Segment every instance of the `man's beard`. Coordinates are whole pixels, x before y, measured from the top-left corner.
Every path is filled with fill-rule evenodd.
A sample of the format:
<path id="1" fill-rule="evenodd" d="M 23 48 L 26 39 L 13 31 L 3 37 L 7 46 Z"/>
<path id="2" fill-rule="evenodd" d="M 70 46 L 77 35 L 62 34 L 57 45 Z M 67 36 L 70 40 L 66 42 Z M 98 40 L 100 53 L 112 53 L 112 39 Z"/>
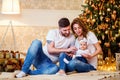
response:
<path id="1" fill-rule="evenodd" d="M 62 36 L 67 37 L 71 34 L 70 33 L 66 33 L 66 34 L 61 32 Z"/>

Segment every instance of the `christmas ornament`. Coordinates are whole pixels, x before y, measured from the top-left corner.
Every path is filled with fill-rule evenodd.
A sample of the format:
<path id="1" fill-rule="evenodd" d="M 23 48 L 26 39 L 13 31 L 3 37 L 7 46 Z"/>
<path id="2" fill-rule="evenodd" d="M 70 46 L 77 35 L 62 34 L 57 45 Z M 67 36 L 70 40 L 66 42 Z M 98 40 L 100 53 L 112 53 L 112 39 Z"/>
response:
<path id="1" fill-rule="evenodd" d="M 105 42 L 104 44 L 106 47 L 110 47 L 110 43 L 109 42 Z"/>
<path id="2" fill-rule="evenodd" d="M 113 14 L 116 14 L 116 10 L 115 11 L 114 9 Z"/>
<path id="3" fill-rule="evenodd" d="M 112 25 L 112 29 L 115 29 L 116 28 L 115 25 Z"/>
<path id="4" fill-rule="evenodd" d="M 106 29 L 105 34 L 108 34 L 109 31 L 107 30 Z"/>
<path id="5" fill-rule="evenodd" d="M 88 24 L 90 21 L 90 19 L 87 19 Z"/>
<path id="6" fill-rule="evenodd" d="M 100 11 L 99 14 L 100 15 L 103 13 Z"/>
<path id="7" fill-rule="evenodd" d="M 114 21 L 116 18 L 116 14 L 111 14 L 111 17 Z"/>
<path id="8" fill-rule="evenodd" d="M 107 8 L 107 11 L 110 12 L 112 10 L 109 8 Z"/>
<path id="9" fill-rule="evenodd" d="M 102 21 L 104 17 L 102 16 L 100 16 L 100 20 Z"/>
<path id="10" fill-rule="evenodd" d="M 109 22 L 110 20 L 110 18 L 105 18 L 106 22 Z"/>
<path id="11" fill-rule="evenodd" d="M 105 38 L 104 34 L 103 36 L 102 34 L 102 40 L 106 39 Z"/>

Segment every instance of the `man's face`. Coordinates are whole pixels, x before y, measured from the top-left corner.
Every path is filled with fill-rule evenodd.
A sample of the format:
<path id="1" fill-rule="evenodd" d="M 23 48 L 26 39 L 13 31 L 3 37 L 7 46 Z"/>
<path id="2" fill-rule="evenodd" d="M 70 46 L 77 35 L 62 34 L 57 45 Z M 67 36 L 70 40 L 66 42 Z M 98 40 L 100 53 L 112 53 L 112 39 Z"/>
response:
<path id="1" fill-rule="evenodd" d="M 70 26 L 69 26 L 62 28 L 61 26 L 59 29 L 62 36 L 67 37 L 70 35 Z"/>

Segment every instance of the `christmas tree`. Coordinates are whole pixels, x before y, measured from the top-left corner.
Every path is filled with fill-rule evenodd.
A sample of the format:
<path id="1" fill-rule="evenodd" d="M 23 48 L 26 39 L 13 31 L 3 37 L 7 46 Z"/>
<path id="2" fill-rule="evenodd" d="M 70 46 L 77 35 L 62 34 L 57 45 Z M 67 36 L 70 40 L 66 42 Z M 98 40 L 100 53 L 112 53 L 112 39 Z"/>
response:
<path id="1" fill-rule="evenodd" d="M 82 5 L 82 6 L 84 10 L 82 10 L 83 12 L 79 17 L 85 22 L 89 29 L 93 31 L 96 35 L 99 40 L 100 43 L 103 51 L 103 56 L 104 58 L 110 55 L 114 57 L 115 57 L 115 53 L 119 51 L 120 51 L 120 0 L 85 0 L 84 5 Z M 108 54 L 110 50 L 111 54 Z"/>

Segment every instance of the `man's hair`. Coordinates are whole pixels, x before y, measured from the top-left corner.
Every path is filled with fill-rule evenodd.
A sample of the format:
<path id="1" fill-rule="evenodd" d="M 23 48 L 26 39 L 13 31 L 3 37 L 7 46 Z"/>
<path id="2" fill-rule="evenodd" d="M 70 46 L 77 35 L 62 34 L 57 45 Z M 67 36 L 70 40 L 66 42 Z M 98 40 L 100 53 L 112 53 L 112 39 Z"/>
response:
<path id="1" fill-rule="evenodd" d="M 61 18 L 58 22 L 59 27 L 66 27 L 70 25 L 69 19 L 67 18 Z"/>

